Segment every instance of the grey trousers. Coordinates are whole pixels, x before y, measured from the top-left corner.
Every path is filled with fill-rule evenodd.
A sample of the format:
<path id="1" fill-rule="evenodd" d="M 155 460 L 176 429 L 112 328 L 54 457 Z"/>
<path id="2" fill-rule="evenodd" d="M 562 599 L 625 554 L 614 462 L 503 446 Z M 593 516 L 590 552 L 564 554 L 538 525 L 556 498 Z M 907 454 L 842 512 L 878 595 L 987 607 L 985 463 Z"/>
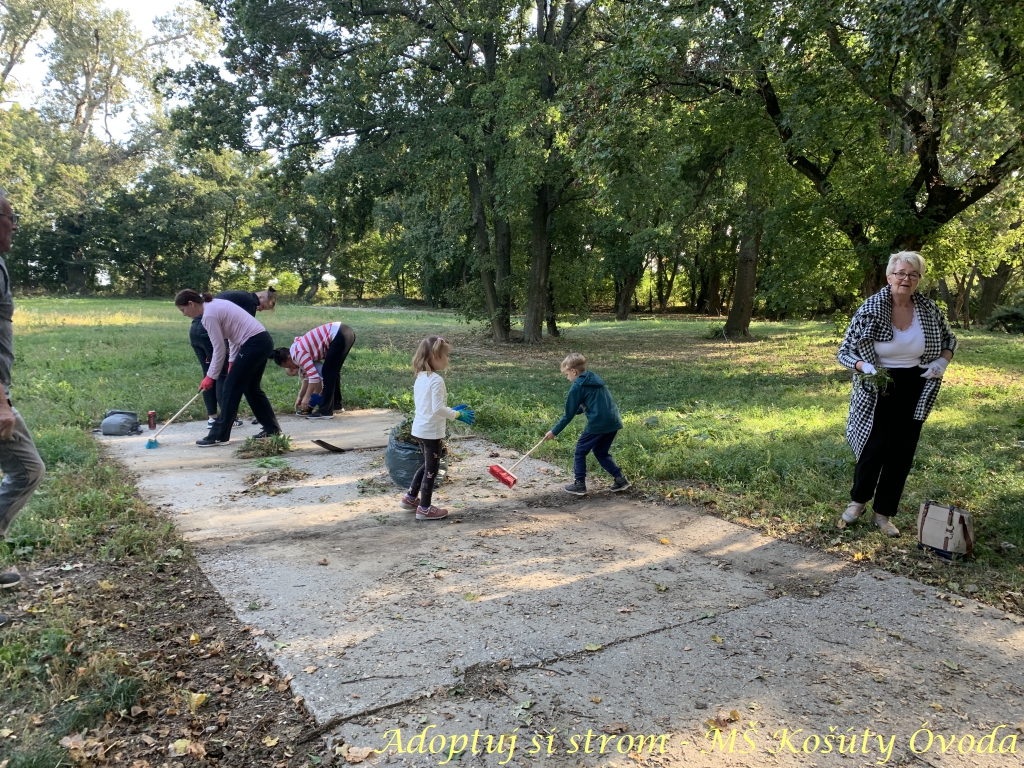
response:
<path id="1" fill-rule="evenodd" d="M 0 441 L 0 468 L 5 473 L 0 485 L 0 538 L 4 537 L 11 523 L 27 502 L 45 474 L 45 468 L 26 425 L 19 413 L 15 409 L 16 423 L 11 440 Z"/>

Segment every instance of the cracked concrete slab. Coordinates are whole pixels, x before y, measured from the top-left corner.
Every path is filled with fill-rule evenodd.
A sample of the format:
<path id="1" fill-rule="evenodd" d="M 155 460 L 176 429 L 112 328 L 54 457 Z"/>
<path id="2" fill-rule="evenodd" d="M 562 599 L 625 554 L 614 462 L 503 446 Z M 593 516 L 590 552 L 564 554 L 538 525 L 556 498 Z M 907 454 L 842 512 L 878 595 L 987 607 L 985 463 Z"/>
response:
<path id="1" fill-rule="evenodd" d="M 453 760 L 451 736 L 477 736 L 477 749 L 467 740 L 461 763 L 527 766 L 533 762 L 705 764 L 834 763 L 1020 764 L 1024 735 L 1016 753 L 997 753 L 1024 718 L 1024 629 L 1016 618 L 966 600 L 957 609 L 921 584 L 854 565 L 686 508 L 661 506 L 599 490 L 579 501 L 560 492 L 560 470 L 531 457 L 516 470 L 521 482 L 511 491 L 489 478 L 487 465 L 518 456 L 477 438 L 452 442 L 454 461 L 436 502 L 452 511 L 445 521 L 419 523 L 398 508 L 399 489 L 388 482 L 379 449 L 329 455 L 307 442 L 315 437 L 355 448 L 381 444 L 395 414 L 359 410 L 325 423 L 285 417 L 282 427 L 296 439 L 290 466 L 309 474 L 272 495 L 243 492 L 254 467 L 225 448 L 201 450 L 191 444 L 206 431 L 201 422 L 167 430 L 155 452 L 124 438 L 105 441 L 111 453 L 137 473 L 140 493 L 165 508 L 196 547 L 202 568 L 324 726 L 305 746 L 318 753 L 336 744 L 392 748 L 376 760 L 427 766 Z M 622 755 L 640 733 L 664 738 L 665 754 Z M 994 752 L 963 750 L 968 734 L 977 742 L 999 724 Z M 406 752 L 409 737 L 428 729 L 423 751 Z M 920 733 L 911 752 L 909 740 L 924 722 L 933 736 L 928 751 Z M 725 735 L 717 744 L 706 736 L 715 717 Z M 429 738 L 444 734 L 446 749 L 431 754 Z M 960 739 L 943 754 L 934 734 Z M 402 753 L 395 748 L 396 728 L 402 731 Z"/>

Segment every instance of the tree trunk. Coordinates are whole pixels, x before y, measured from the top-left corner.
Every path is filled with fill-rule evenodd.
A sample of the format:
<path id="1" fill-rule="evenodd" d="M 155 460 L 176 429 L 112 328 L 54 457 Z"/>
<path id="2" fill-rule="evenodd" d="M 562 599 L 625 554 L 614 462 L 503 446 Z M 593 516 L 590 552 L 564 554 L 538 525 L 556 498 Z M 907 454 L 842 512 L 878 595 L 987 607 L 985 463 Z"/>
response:
<path id="1" fill-rule="evenodd" d="M 557 326 L 557 312 L 555 306 L 553 286 L 549 280 L 548 287 L 548 294 L 546 314 L 546 319 L 547 329 L 549 337 L 556 338 L 560 336 L 560 332 Z"/>
<path id="2" fill-rule="evenodd" d="M 945 279 L 940 277 L 938 283 L 940 294 L 946 305 L 946 312 L 947 318 L 955 322 L 957 319 L 955 302 L 952 297 Z"/>
<path id="3" fill-rule="evenodd" d="M 494 274 L 496 297 L 496 319 L 501 335 L 501 341 L 508 341 L 510 333 L 512 309 L 511 263 L 512 235 L 510 223 L 506 217 L 498 213 L 495 196 L 492 191 L 495 187 L 495 163 L 493 158 L 485 158 L 485 171 L 488 184 L 488 200 L 491 210 L 494 256 Z M 495 319 L 491 321 L 494 329 Z"/>
<path id="4" fill-rule="evenodd" d="M 527 306 L 524 321 L 523 342 L 528 343 L 540 343 L 547 299 L 547 288 L 549 280 L 550 257 L 549 226 L 549 188 L 547 184 L 541 184 L 536 192 L 531 225 L 532 234 L 531 251 L 531 266 L 528 287 Z"/>
<path id="5" fill-rule="evenodd" d="M 77 295 L 81 295 L 87 293 L 88 283 L 87 263 L 84 255 L 80 249 L 76 249 L 66 267 L 66 287 L 69 293 Z"/>
<path id="6" fill-rule="evenodd" d="M 976 323 L 983 324 L 987 322 L 997 304 L 1002 293 L 1012 273 L 1012 266 L 1002 259 L 993 274 L 988 277 L 979 278 L 980 288 L 980 293 L 978 310 L 976 316 Z"/>
<path id="7" fill-rule="evenodd" d="M 615 301 L 616 317 L 616 321 L 624 321 L 628 320 L 635 291 L 641 276 L 631 272 L 624 275 L 621 281 L 616 281 L 616 297 Z"/>
<path id="8" fill-rule="evenodd" d="M 148 298 L 152 296 L 153 292 L 154 259 L 149 259 L 145 267 L 145 273 L 144 277 L 145 287 L 145 296 Z"/>
<path id="9" fill-rule="evenodd" d="M 751 221 L 741 237 L 737 258 L 737 266 L 731 307 L 725 326 L 725 335 L 729 337 L 749 337 L 749 326 L 752 316 L 756 286 L 756 270 L 763 230 L 759 223 Z"/>
<path id="10" fill-rule="evenodd" d="M 476 162 L 470 162 L 467 169 L 467 180 L 469 189 L 475 239 L 475 246 L 486 310 L 490 321 L 493 342 L 508 341 L 508 332 L 503 326 L 495 283 L 495 273 L 491 263 L 491 252 L 482 192 Z"/>

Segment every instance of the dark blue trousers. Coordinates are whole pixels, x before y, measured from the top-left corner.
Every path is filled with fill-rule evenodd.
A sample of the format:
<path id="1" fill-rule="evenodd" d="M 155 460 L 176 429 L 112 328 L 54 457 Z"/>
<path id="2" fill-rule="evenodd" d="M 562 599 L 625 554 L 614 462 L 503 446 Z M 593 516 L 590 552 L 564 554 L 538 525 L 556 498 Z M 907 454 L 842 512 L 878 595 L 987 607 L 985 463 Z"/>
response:
<path id="1" fill-rule="evenodd" d="M 576 445 L 574 461 L 574 473 L 576 482 L 585 482 L 586 474 L 586 458 L 588 453 L 592 452 L 600 465 L 614 478 L 622 477 L 622 472 L 610 455 L 609 450 L 617 434 L 617 431 L 603 434 L 591 434 L 585 431 L 580 436 Z"/>

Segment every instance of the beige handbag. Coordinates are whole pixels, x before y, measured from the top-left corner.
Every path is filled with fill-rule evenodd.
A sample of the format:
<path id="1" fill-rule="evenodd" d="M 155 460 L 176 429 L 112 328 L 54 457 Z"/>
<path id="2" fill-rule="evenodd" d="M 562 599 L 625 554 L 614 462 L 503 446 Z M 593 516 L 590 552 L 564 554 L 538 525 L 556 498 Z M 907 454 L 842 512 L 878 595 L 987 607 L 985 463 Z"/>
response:
<path id="1" fill-rule="evenodd" d="M 920 508 L 918 521 L 919 549 L 929 548 L 944 559 L 969 558 L 973 556 L 974 537 L 973 520 L 969 513 L 954 506 L 942 506 L 928 499 Z"/>

